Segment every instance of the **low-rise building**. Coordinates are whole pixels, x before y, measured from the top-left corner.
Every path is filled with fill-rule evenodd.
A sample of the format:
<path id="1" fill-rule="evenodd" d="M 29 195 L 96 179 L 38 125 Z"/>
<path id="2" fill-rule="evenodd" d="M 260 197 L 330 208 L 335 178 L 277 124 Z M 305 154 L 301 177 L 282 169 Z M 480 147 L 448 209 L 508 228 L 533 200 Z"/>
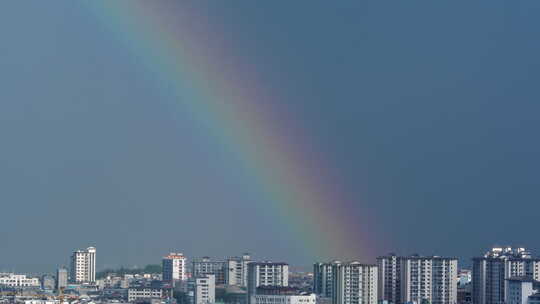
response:
<path id="1" fill-rule="evenodd" d="M 10 273 L 0 273 L 0 285 L 2 285 L 12 287 L 40 287 L 40 282 L 38 278 L 29 278 L 25 275 Z"/>
<path id="2" fill-rule="evenodd" d="M 153 299 L 161 299 L 163 296 L 163 291 L 161 288 L 139 287 L 133 287 L 128 289 L 128 301 L 131 302 L 145 301 Z"/>
<path id="3" fill-rule="evenodd" d="M 256 294 L 251 296 L 251 303 L 256 304 L 316 304 L 317 298 L 316 294 L 312 293 L 299 293 L 296 289 L 288 287 L 261 286 L 257 288 Z"/>

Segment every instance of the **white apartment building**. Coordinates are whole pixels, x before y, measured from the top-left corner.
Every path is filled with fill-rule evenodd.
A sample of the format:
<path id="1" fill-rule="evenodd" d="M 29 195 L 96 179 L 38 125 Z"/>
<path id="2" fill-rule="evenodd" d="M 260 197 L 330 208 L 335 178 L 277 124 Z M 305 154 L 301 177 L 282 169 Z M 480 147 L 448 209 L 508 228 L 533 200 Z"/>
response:
<path id="1" fill-rule="evenodd" d="M 478 304 L 499 304 L 504 303 L 506 298 L 505 293 L 507 290 L 507 279 L 521 277 L 540 281 L 540 259 L 532 257 L 530 253 L 524 248 L 500 247 L 494 247 L 482 257 L 477 257 L 473 258 L 473 303 Z"/>
<path id="2" fill-rule="evenodd" d="M 289 265 L 286 263 L 264 262 L 253 262 L 248 264 L 248 304 L 252 304 L 252 296 L 256 295 L 257 287 L 261 286 L 288 287 Z"/>
<path id="3" fill-rule="evenodd" d="M 215 302 L 215 275 L 202 275 L 204 276 L 195 277 L 191 278 L 188 283 L 188 294 L 190 298 L 192 304 L 207 304 Z"/>
<path id="4" fill-rule="evenodd" d="M 208 257 L 204 257 L 199 259 L 195 259 L 192 263 L 192 273 L 193 277 L 198 277 L 208 275 L 215 275 L 215 285 L 221 285 L 225 284 L 225 271 L 226 263 L 223 261 L 214 261 Z"/>
<path id="5" fill-rule="evenodd" d="M 11 287 L 40 287 L 40 282 L 38 278 L 29 278 L 25 275 L 10 273 L 0 273 L 0 285 L 3 285 Z"/>
<path id="6" fill-rule="evenodd" d="M 224 273 L 225 279 L 225 284 L 243 287 L 247 287 L 248 275 L 248 264 L 252 262 L 250 255 L 246 253 L 241 257 L 231 257 L 226 260 L 225 265 L 225 269 Z"/>
<path id="7" fill-rule="evenodd" d="M 304 295 L 254 295 L 252 301 L 253 304 L 316 304 L 317 300 L 317 296 L 314 294 L 308 294 Z"/>
<path id="8" fill-rule="evenodd" d="M 163 273 L 162 277 L 163 281 L 168 282 L 180 281 L 184 281 L 187 279 L 186 268 L 186 257 L 181 253 L 171 253 L 164 257 L 162 261 L 162 269 Z"/>
<path id="9" fill-rule="evenodd" d="M 457 303 L 457 274 L 458 262 L 456 258 L 438 257 L 439 256 L 425 257 L 416 255 L 403 257 L 399 257 L 392 253 L 391 255 L 378 258 L 379 278 L 379 300 L 397 304 L 411 302 L 419 304 L 426 301 L 432 304 L 453 304 Z"/>
<path id="10" fill-rule="evenodd" d="M 333 265 L 333 291 L 332 304 L 377 304 L 378 298 L 377 293 L 378 295 L 378 269 L 376 265 L 367 265 L 356 262 L 342 263 Z"/>
<path id="11" fill-rule="evenodd" d="M 85 250 L 78 250 L 74 252 L 71 257 L 71 280 L 76 283 L 95 283 L 96 267 L 96 248 L 92 247 L 89 247 Z"/>
<path id="12" fill-rule="evenodd" d="M 333 265 L 342 263 L 338 261 L 334 261 L 329 263 L 315 263 L 313 272 L 314 276 L 313 287 L 313 292 L 317 295 L 324 298 L 332 298 L 333 294 Z"/>
<path id="13" fill-rule="evenodd" d="M 163 296 L 163 289 L 159 288 L 133 287 L 135 288 L 129 288 L 128 291 L 128 302 L 147 301 L 145 300 L 154 299 L 161 299 Z"/>

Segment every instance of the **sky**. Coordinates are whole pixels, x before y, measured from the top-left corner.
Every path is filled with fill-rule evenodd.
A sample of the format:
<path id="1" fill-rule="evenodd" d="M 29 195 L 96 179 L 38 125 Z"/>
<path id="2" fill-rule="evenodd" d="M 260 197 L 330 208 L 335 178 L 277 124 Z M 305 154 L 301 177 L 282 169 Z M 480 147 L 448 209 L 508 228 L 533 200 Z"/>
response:
<path id="1" fill-rule="evenodd" d="M 205 67 L 218 67 L 226 61 L 229 75 L 251 75 L 240 80 L 273 96 L 265 99 L 266 107 L 282 109 L 307 147 L 320 153 L 353 203 L 328 202 L 325 210 L 332 214 L 333 207 L 357 220 L 358 234 L 369 235 L 368 239 L 347 236 L 346 241 L 361 242 L 365 252 L 342 254 L 372 264 L 376 256 L 388 253 L 457 256 L 464 265 L 494 245 L 518 245 L 540 254 L 537 227 L 540 190 L 539 93 L 540 69 L 540 1 L 243 1 L 195 1 L 182 4 L 164 0 L 152 5 L 182 19 L 190 15 L 189 33 L 210 36 L 185 42 L 205 51 Z M 98 248 L 98 268 L 155 264 L 169 251 L 183 251 L 188 257 L 205 256 L 223 257 L 250 252 L 255 258 L 285 261 L 299 267 L 339 256 L 325 256 L 302 241 L 306 234 L 292 232 L 296 217 L 284 217 L 271 206 L 279 203 L 267 194 L 255 171 L 247 168 L 233 135 L 227 144 L 216 138 L 217 129 L 229 127 L 220 121 L 208 123 L 214 116 L 201 111 L 194 115 L 177 100 L 180 89 L 131 44 L 137 43 L 140 28 L 115 30 L 114 16 L 104 17 L 85 1 L 4 1 L 0 5 L 0 180 L 2 246 L 0 252 L 0 270 L 23 272 L 50 271 L 67 263 L 71 251 L 90 246 Z M 228 56 L 196 43 L 214 38 Z M 146 42 L 148 50 L 161 47 Z M 122 32 L 131 32 L 131 43 Z M 209 76 L 208 89 L 215 85 Z M 189 79 L 190 71 L 181 74 Z"/>

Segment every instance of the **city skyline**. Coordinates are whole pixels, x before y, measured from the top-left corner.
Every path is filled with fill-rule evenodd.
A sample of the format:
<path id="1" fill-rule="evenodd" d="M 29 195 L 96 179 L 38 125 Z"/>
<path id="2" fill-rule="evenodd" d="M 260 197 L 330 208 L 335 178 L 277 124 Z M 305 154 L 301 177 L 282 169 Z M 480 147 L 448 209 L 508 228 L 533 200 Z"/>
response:
<path id="1" fill-rule="evenodd" d="M 387 259 L 392 257 L 398 260 L 404 258 L 421 259 L 447 259 L 456 260 L 459 266 L 455 270 L 472 270 L 475 261 L 491 257 L 494 253 L 501 256 L 512 255 L 518 256 L 523 255 L 532 261 L 540 261 L 540 254 L 530 251 L 528 247 L 505 244 L 504 246 L 497 245 L 489 246 L 483 251 L 465 259 L 462 259 L 439 252 L 435 254 L 407 253 L 401 253 L 396 251 L 378 255 L 375 259 L 333 259 L 309 261 L 308 265 L 290 264 L 287 259 L 274 259 L 270 257 L 261 257 L 246 252 L 227 256 L 211 255 L 200 255 L 188 256 L 181 252 L 171 252 L 163 253 L 158 259 L 147 261 L 146 263 L 129 265 L 125 264 L 111 265 L 101 265 L 96 261 L 96 247 L 92 246 L 85 249 L 75 249 L 67 259 L 69 263 L 58 265 L 49 265 L 47 269 L 17 270 L 13 267 L 9 268 L 0 268 L 0 273 L 19 273 L 31 275 L 44 274 L 52 274 L 60 269 L 66 270 L 72 277 L 77 271 L 73 266 L 77 264 L 75 256 L 83 255 L 83 264 L 89 263 L 87 267 L 93 270 L 93 274 L 81 274 L 92 279 L 82 279 L 91 283 L 99 272 L 115 270 L 124 268 L 128 270 L 133 269 L 141 270 L 145 267 L 158 265 L 164 269 L 168 267 L 172 269 L 172 264 L 164 267 L 166 261 L 181 259 L 181 264 L 174 266 L 176 270 L 168 270 L 170 276 L 172 272 L 178 272 L 181 277 L 187 278 L 186 272 L 193 276 L 193 272 L 204 275 L 206 270 L 200 269 L 210 269 L 213 274 L 216 266 L 211 264 L 222 263 L 234 268 L 237 262 L 243 260 L 247 263 L 272 263 L 289 265 L 291 271 L 300 272 L 313 272 L 314 264 L 321 266 L 327 265 L 331 266 L 336 263 L 359 263 L 363 265 L 377 266 L 381 259 Z M 198 270 L 194 270 L 195 264 L 205 264 L 205 266 L 196 266 Z M 221 280 L 225 279 L 228 275 L 221 273 Z M 94 254 L 91 260 L 86 256 L 90 253 Z M 242 275 L 240 270 L 239 278 L 230 280 L 237 280 L 247 274 Z M 240 269 L 248 264 L 239 263 Z M 236 263 L 230 265 L 231 261 Z"/>
<path id="2" fill-rule="evenodd" d="M 536 215 L 540 211 L 539 144 L 535 139 L 538 128 L 540 65 L 540 1 L 494 1 L 486 3 L 422 3 L 307 2 L 239 1 L 234 6 L 220 1 L 30 1 L 5 1 L 0 8 L 0 137 L 2 141 L 0 176 L 3 206 L 0 229 L 6 233 L 0 256 L 0 269 L 22 272 L 48 271 L 70 264 L 66 253 L 91 244 L 99 250 L 97 269 L 134 265 L 159 264 L 163 254 L 179 250 L 189 257 L 209 255 L 223 257 L 249 252 L 261 260 L 283 261 L 308 269 L 313 262 L 336 260 L 370 262 L 387 253 L 453 256 L 470 265 L 471 258 L 495 245 L 512 245 L 540 253 L 540 243 L 536 241 Z"/>

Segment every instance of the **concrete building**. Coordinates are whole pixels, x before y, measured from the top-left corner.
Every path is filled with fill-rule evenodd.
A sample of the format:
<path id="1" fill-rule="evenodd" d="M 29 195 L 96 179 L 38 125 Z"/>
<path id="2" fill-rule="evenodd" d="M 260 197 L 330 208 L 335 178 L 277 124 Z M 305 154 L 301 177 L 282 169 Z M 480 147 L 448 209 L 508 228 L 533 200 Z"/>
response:
<path id="1" fill-rule="evenodd" d="M 264 262 L 253 262 L 248 264 L 248 303 L 251 304 L 252 296 L 256 295 L 257 287 L 263 286 L 282 287 L 288 287 L 289 265 L 286 263 Z"/>
<path id="2" fill-rule="evenodd" d="M 334 261 L 329 263 L 315 263 L 313 273 L 313 292 L 320 297 L 327 298 L 332 298 L 333 294 L 333 265 L 342 263 L 338 261 Z"/>
<path id="3" fill-rule="evenodd" d="M 92 247 L 89 247 L 85 250 L 78 250 L 74 252 L 71 257 L 71 281 L 78 284 L 83 283 L 95 283 L 96 267 L 96 248 Z"/>
<path id="4" fill-rule="evenodd" d="M 210 274 L 189 279 L 188 284 L 188 295 L 190 299 L 191 304 L 204 304 L 215 303 L 215 290 L 216 286 L 215 281 L 215 276 Z"/>
<path id="5" fill-rule="evenodd" d="M 367 265 L 356 261 L 354 262 L 334 264 L 333 267 L 333 291 L 332 304 L 377 304 L 378 298 L 378 287 L 378 269 L 376 265 Z"/>
<path id="6" fill-rule="evenodd" d="M 55 286 L 57 290 L 61 288 L 66 288 L 68 284 L 68 270 L 64 268 L 59 268 L 58 270 L 57 268 L 56 279 L 56 284 Z"/>
<path id="7" fill-rule="evenodd" d="M 139 287 L 133 287 L 128 289 L 127 298 L 128 296 L 128 302 L 143 302 L 141 301 L 147 302 L 148 300 L 155 299 L 161 299 L 163 296 L 163 291 L 161 288 Z"/>
<path id="8" fill-rule="evenodd" d="M 225 284 L 230 285 L 243 287 L 247 287 L 248 277 L 248 264 L 252 262 L 249 254 L 245 253 L 242 257 L 231 257 L 226 260 L 225 264 L 225 270 L 224 274 L 225 278 Z"/>
<path id="9" fill-rule="evenodd" d="M 457 304 L 457 272 L 458 262 L 456 258 L 440 257 L 436 256 L 426 257 L 416 255 L 401 257 L 392 254 L 378 258 L 379 278 L 379 300 L 391 303 L 406 303 L 411 302 L 419 304 L 426 301 L 433 304 Z"/>
<path id="10" fill-rule="evenodd" d="M 533 289 L 533 280 L 529 278 L 525 277 L 516 277 L 512 278 L 506 279 L 505 304 L 528 304 L 529 300 L 529 297 L 537 292 Z"/>
<path id="11" fill-rule="evenodd" d="M 225 284 L 225 272 L 226 262 L 222 261 L 213 261 L 208 257 L 204 257 L 199 259 L 195 259 L 192 263 L 192 273 L 193 277 L 198 277 L 208 275 L 215 275 L 215 285 L 221 285 Z"/>
<path id="12" fill-rule="evenodd" d="M 525 248 L 499 247 L 495 247 L 489 251 L 482 257 L 477 257 L 473 258 L 473 304 L 500 304 L 504 303 L 506 290 L 507 279 L 518 277 L 528 278 L 536 281 L 540 280 L 540 259 L 531 257 L 531 255 Z"/>
<path id="13" fill-rule="evenodd" d="M 2 285 L 10 287 L 40 287 L 40 280 L 37 278 L 30 278 L 25 275 L 20 274 L 8 273 L 0 273 L 0 285 Z"/>
<path id="14" fill-rule="evenodd" d="M 312 293 L 300 293 L 296 290 L 292 288 L 284 287 L 261 287 L 263 286 L 257 288 L 257 292 L 256 295 L 253 295 L 251 301 L 254 304 L 317 304 L 317 296 Z"/>
<path id="15" fill-rule="evenodd" d="M 164 282 L 169 282 L 171 283 L 177 281 L 184 281 L 187 279 L 186 266 L 186 257 L 181 253 L 171 253 L 164 257 L 162 261 L 162 270 L 163 272 L 162 277 Z"/>
<path id="16" fill-rule="evenodd" d="M 382 256 L 377 258 L 378 272 L 378 301 L 387 301 L 388 303 L 397 304 L 401 302 L 400 295 L 400 270 L 398 257 L 393 253 L 392 253 L 387 256 Z"/>

